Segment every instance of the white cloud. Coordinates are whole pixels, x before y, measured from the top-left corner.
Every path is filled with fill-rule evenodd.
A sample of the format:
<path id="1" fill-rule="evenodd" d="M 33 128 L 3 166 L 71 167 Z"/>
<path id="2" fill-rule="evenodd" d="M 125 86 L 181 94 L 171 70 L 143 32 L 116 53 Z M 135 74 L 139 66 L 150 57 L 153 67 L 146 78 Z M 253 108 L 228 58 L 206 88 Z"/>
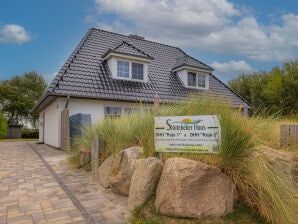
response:
<path id="1" fill-rule="evenodd" d="M 15 24 L 7 24 L 2 27 L 0 27 L 0 43 L 1 43 L 22 44 L 31 40 L 32 39 L 30 35 L 22 26 Z"/>
<path id="2" fill-rule="evenodd" d="M 230 75 L 233 74 L 239 75 L 237 74 L 249 73 L 255 71 L 255 69 L 244 61 L 243 60 L 237 61 L 232 60 L 232 61 L 222 63 L 214 61 L 211 65 L 215 70 L 216 73 L 222 74 L 226 74 Z"/>
<path id="3" fill-rule="evenodd" d="M 237 55 L 241 55 L 257 61 L 282 61 L 298 57 L 298 15 L 292 14 L 286 14 L 276 20 L 278 25 L 263 25 L 250 13 L 244 7 L 238 8 L 227 0 L 119 0 L 115 1 L 105 0 L 95 0 L 98 16 L 103 19 L 105 14 L 111 14 L 115 15 L 117 19 L 110 23 L 99 21 L 99 27 L 106 28 L 111 31 L 128 33 L 130 29 L 134 29 L 133 33 L 137 33 L 150 39 L 182 47 L 187 47 L 199 50 L 205 50 L 222 54 Z"/>
<path id="4" fill-rule="evenodd" d="M 97 28 L 102 29 L 108 31 L 112 31 L 117 30 L 118 33 L 127 33 L 127 34 L 132 32 L 130 28 L 123 22 L 119 20 L 114 20 L 112 24 L 109 24 L 105 22 L 98 22 L 96 25 Z"/>

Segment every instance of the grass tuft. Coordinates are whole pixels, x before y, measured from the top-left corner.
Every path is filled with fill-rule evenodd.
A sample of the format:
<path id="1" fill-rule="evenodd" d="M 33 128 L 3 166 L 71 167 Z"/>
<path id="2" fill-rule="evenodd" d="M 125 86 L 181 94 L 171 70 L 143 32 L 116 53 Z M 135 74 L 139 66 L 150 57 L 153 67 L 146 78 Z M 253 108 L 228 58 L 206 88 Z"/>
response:
<path id="1" fill-rule="evenodd" d="M 97 125 L 95 129 L 89 129 L 88 136 L 81 140 L 82 147 L 86 148 L 90 147 L 90 141 L 95 133 L 101 136 L 104 140 L 104 148 L 101 160 L 125 148 L 137 145 L 144 147 L 144 157 L 154 156 L 154 115 L 167 116 L 208 115 L 215 114 L 219 116 L 222 132 L 220 149 L 218 154 L 212 155 L 204 154 L 178 153 L 164 153 L 164 158 L 168 158 L 174 156 L 179 156 L 203 162 L 207 164 L 217 166 L 232 179 L 238 189 L 240 200 L 256 214 L 261 216 L 271 223 L 276 224 L 292 224 L 297 223 L 297 202 L 293 196 L 297 193 L 285 175 L 274 168 L 271 163 L 254 149 L 256 146 L 264 144 L 272 147 L 276 145 L 276 139 L 279 139 L 275 131 L 272 135 L 272 128 L 268 119 L 258 117 L 248 118 L 241 116 L 238 110 L 233 109 L 217 101 L 206 101 L 193 97 L 183 103 L 164 106 L 160 106 L 158 114 L 156 109 L 154 114 L 144 113 L 141 112 L 130 115 L 124 115 L 116 119 L 107 118 Z M 274 120 L 276 127 L 279 127 L 280 121 Z M 154 220 L 149 222 L 145 221 L 142 223 L 156 223 Z"/>

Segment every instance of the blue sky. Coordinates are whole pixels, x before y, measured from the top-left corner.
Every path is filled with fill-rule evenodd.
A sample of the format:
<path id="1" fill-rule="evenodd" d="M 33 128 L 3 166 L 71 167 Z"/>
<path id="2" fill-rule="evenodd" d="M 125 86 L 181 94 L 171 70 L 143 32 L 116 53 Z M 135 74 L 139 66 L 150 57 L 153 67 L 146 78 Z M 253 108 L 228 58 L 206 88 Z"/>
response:
<path id="1" fill-rule="evenodd" d="M 116 0 L 25 0 L 9 0 L 0 2 L 0 80 L 8 79 L 15 75 L 20 75 L 33 70 L 43 75 L 49 83 L 90 27 L 95 27 L 123 34 L 138 34 L 150 40 L 180 47 L 191 55 L 213 67 L 217 76 L 225 82 L 242 73 L 247 73 L 255 71 L 269 71 L 274 66 L 281 66 L 282 62 L 288 60 L 296 60 L 298 56 L 298 2 L 294 0 L 273 0 L 269 1 L 261 0 L 212 0 Z"/>

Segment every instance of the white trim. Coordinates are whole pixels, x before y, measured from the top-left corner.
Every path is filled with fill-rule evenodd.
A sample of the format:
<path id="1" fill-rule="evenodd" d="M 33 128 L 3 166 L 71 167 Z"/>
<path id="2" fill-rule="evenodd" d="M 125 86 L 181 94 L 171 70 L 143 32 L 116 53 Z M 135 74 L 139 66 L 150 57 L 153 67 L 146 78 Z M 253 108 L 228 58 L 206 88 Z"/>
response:
<path id="1" fill-rule="evenodd" d="M 120 80 L 124 80 L 128 81 L 146 83 L 148 80 L 148 63 L 144 63 L 143 61 L 137 60 L 131 60 L 127 58 L 121 57 L 111 57 L 108 61 L 108 65 L 112 74 L 112 77 L 115 79 Z M 120 61 L 129 62 L 129 78 L 122 77 L 118 77 L 117 70 L 117 62 Z M 133 79 L 132 76 L 132 63 L 142 64 L 143 66 L 143 80 L 137 79 Z"/>
<path id="2" fill-rule="evenodd" d="M 184 66 L 174 69 L 173 72 L 178 72 L 182 70 L 187 70 L 191 72 L 197 72 L 195 73 L 199 72 L 204 73 L 209 75 L 211 71 L 211 70 L 206 69 L 196 68 L 190 66 L 184 65 Z"/>
<path id="3" fill-rule="evenodd" d="M 196 86 L 190 86 L 188 84 L 188 73 L 191 71 L 188 71 L 187 74 L 187 82 L 185 86 L 188 88 L 192 89 L 196 89 L 207 90 L 209 89 L 209 74 L 205 74 L 197 72 L 194 74 L 196 74 L 196 78 L 195 82 Z M 204 75 L 205 77 L 205 87 L 199 87 L 197 86 L 198 84 L 198 77 L 199 73 L 200 75 Z"/>
<path id="4" fill-rule="evenodd" d="M 140 61 L 142 62 L 146 62 L 148 63 L 152 61 L 152 59 L 148 59 L 141 57 L 133 56 L 129 55 L 125 55 L 116 53 L 111 52 L 113 53 L 109 53 L 104 59 L 105 60 L 107 60 L 111 58 L 112 57 L 118 57 L 127 59 L 132 60 Z"/>

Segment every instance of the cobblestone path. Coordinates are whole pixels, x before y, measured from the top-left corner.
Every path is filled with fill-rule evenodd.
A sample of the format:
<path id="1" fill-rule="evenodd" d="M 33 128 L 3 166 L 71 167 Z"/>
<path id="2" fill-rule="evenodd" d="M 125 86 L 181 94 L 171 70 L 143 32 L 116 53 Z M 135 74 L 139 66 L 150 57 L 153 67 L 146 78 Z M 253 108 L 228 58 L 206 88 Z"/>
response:
<path id="1" fill-rule="evenodd" d="M 87 172 L 70 168 L 65 161 L 67 154 L 61 150 L 57 150 L 45 145 L 38 145 L 34 143 L 20 142 L 0 142 L 0 224 L 5 223 L 11 224 L 26 223 L 72 223 L 76 224 L 83 223 L 109 223 L 114 224 L 127 223 L 127 218 L 129 214 L 128 210 L 121 205 L 115 204 L 105 197 L 104 193 L 98 190 L 96 182 L 90 176 Z"/>

